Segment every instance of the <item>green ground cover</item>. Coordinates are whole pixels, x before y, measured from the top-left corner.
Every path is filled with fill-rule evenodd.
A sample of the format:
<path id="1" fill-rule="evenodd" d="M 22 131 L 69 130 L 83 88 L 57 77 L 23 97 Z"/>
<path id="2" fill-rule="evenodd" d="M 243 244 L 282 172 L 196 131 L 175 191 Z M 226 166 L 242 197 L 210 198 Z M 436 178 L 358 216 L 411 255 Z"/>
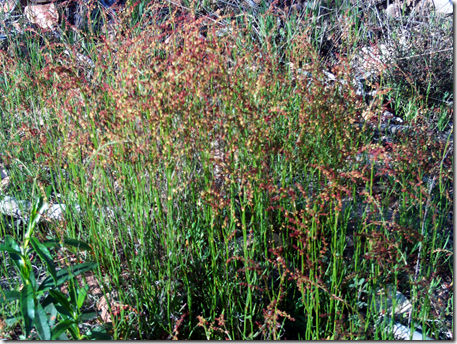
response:
<path id="1" fill-rule="evenodd" d="M 36 28 L 7 38 L 0 51 L 0 158 L 10 177 L 1 194 L 33 202 L 35 215 L 45 201 L 66 206 L 59 221 L 19 221 L 4 215 L 1 226 L 4 247 L 15 247 L 1 256 L 2 293 L 12 300 L 0 304 L 2 337 L 9 338 L 67 336 L 76 339 L 101 336 L 123 339 L 394 339 L 393 324 L 400 323 L 433 339 L 449 339 L 453 332 L 453 167 L 452 111 L 446 103 L 452 96 L 452 52 L 430 53 L 452 46 L 451 22 L 431 12 L 425 25 L 418 19 L 389 19 L 375 7 L 364 9 L 345 1 L 297 11 L 282 5 L 242 8 L 243 4 L 222 5 L 211 2 L 174 3 L 139 1 L 119 9 L 111 31 L 101 29 L 108 20 L 107 12 L 96 8 L 88 12 L 84 28 L 75 31 L 62 19 L 58 39 L 52 32 Z M 363 81 L 366 93 L 376 90 L 376 94 L 361 96 L 356 82 L 358 54 L 362 47 L 380 47 L 381 42 L 397 53 L 391 63 L 377 64 L 377 72 Z M 408 313 L 383 312 L 376 300 L 385 300 L 390 287 L 403 294 L 411 304 Z M 387 109 L 403 120 L 397 131 L 394 121 L 383 117 Z M 407 27 L 412 48 L 402 49 L 401 36 Z M 78 278 L 63 273 L 77 266 Z M 330 71 L 337 81 L 328 80 Z"/>

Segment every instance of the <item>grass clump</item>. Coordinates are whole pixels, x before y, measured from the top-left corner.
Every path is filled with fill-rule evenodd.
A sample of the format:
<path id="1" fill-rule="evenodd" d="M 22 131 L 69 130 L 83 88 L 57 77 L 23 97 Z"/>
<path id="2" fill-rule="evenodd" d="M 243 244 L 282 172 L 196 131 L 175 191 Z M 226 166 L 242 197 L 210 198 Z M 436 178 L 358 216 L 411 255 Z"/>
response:
<path id="1" fill-rule="evenodd" d="M 298 16 L 273 5 L 240 16 L 210 4 L 195 4 L 141 3 L 129 6 L 118 17 L 116 35 L 101 34 L 99 29 L 78 32 L 62 31 L 60 43 L 44 42 L 29 33 L 25 41 L 31 47 L 29 56 L 1 53 L 3 95 L 0 101 L 2 120 L 2 162 L 10 169 L 11 186 L 7 193 L 24 200 L 30 195 L 29 178 L 35 178 L 42 187 L 52 186 L 54 202 L 68 205 L 60 221 L 40 225 L 44 237 L 54 232 L 89 243 L 96 254 L 84 259 L 97 261 L 99 269 L 95 274 L 99 291 L 90 301 L 104 315 L 87 323 L 88 328 L 103 324 L 114 339 L 394 339 L 389 323 L 400 322 L 414 329 L 420 324 L 423 334 L 436 339 L 445 338 L 452 308 L 435 295 L 453 273 L 451 231 L 453 142 L 437 138 L 425 112 L 428 102 L 409 110 L 412 114 L 399 132 L 387 134 L 382 109 L 396 91 L 382 83 L 369 106 L 354 82 L 355 69 L 347 49 L 332 65 L 322 56 L 316 22 L 307 30 L 301 24 L 318 18 L 308 10 Z M 382 316 L 376 302 L 380 291 L 393 287 L 407 297 L 412 305 L 409 314 Z M 21 229 L 2 228 L 11 235 L 18 235 Z M 328 70 L 335 76 L 329 81 Z"/>

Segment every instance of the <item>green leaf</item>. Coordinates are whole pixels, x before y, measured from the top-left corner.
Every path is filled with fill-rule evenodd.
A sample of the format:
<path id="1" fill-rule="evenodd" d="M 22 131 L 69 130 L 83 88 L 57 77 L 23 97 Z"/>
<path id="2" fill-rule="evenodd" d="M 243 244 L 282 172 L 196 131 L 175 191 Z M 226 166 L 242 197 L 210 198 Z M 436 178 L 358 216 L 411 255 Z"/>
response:
<path id="1" fill-rule="evenodd" d="M 16 254 L 20 255 L 22 253 L 19 251 L 15 250 L 15 249 L 5 245 L 0 245 L 0 251 Z"/>
<path id="2" fill-rule="evenodd" d="M 74 341 L 75 340 L 79 340 L 81 339 L 79 335 L 79 329 L 76 323 L 73 323 L 68 329 L 72 335 Z"/>
<path id="3" fill-rule="evenodd" d="M 56 309 L 54 304 L 47 304 L 45 305 L 43 301 L 41 304 L 45 311 L 48 317 L 48 323 L 51 328 L 54 325 L 57 318 L 58 311 Z"/>
<path id="4" fill-rule="evenodd" d="M 17 300 L 20 298 L 20 292 L 16 291 L 5 291 L 1 290 L 0 293 L 0 304 L 1 304 Z"/>
<path id="5" fill-rule="evenodd" d="M 51 239 L 47 240 L 42 243 L 45 247 L 49 248 L 53 248 L 64 244 L 64 240 L 63 239 L 61 243 L 61 241 L 57 239 Z"/>
<path id="6" fill-rule="evenodd" d="M 60 315 L 63 319 L 68 320 L 74 321 L 72 314 L 67 311 L 64 307 L 59 304 L 55 304 L 55 307 Z"/>
<path id="7" fill-rule="evenodd" d="M 107 333 L 106 328 L 102 326 L 99 326 L 93 329 L 87 334 L 89 338 L 93 338 L 97 340 L 112 340 L 112 337 Z"/>
<path id="8" fill-rule="evenodd" d="M 72 320 L 67 320 L 62 322 L 61 322 L 56 326 L 52 329 L 52 340 L 57 340 L 71 325 L 75 322 Z"/>
<path id="9" fill-rule="evenodd" d="M 51 340 L 51 332 L 47 317 L 44 310 L 42 306 L 38 303 L 36 306 L 35 312 L 36 316 L 34 321 L 37 332 L 41 340 Z"/>
<path id="10" fill-rule="evenodd" d="M 13 327 L 21 321 L 22 320 L 18 317 L 12 317 L 5 319 L 5 323 L 7 327 Z"/>
<path id="11" fill-rule="evenodd" d="M 10 247 L 14 249 L 20 253 L 21 252 L 20 247 L 16 242 L 12 236 L 8 235 L 5 238 L 5 245 Z"/>
<path id="12" fill-rule="evenodd" d="M 56 314 L 59 313 L 65 319 L 73 319 L 72 314 L 65 309 L 65 308 L 61 306 L 59 301 L 50 294 L 42 301 L 41 305 L 47 309 L 51 309 L 51 312 Z M 54 323 L 53 321 L 51 324 L 51 317 L 50 319 L 50 325 L 51 327 Z M 54 310 L 52 310 L 53 307 Z"/>
<path id="13" fill-rule="evenodd" d="M 72 278 L 78 275 L 91 270 L 97 267 L 97 263 L 84 263 L 74 266 L 71 272 L 68 271 L 68 269 L 63 269 L 57 272 L 57 281 L 56 286 L 59 286 L 67 281 Z M 45 291 L 55 286 L 54 285 L 52 278 L 48 277 L 43 281 L 37 291 Z"/>
<path id="14" fill-rule="evenodd" d="M 68 336 L 64 333 L 63 333 L 56 339 L 58 340 L 62 340 L 60 341 L 64 340 L 67 341 L 65 340 L 69 340 Z"/>
<path id="15" fill-rule="evenodd" d="M 82 313 L 80 317 L 80 321 L 84 322 L 92 320 L 98 317 L 98 313 L 95 311 L 86 311 Z"/>
<path id="16" fill-rule="evenodd" d="M 39 242 L 37 238 L 32 238 L 31 237 L 30 242 L 32 246 L 41 259 L 46 263 L 48 269 L 47 269 L 51 276 L 54 280 L 55 283 L 57 283 L 57 274 L 55 269 L 53 260 L 51 255 L 47 248 Z"/>
<path id="17" fill-rule="evenodd" d="M 44 308 L 48 307 L 48 306 L 53 304 L 56 300 L 51 296 L 53 295 L 48 295 L 44 300 L 43 299 L 41 303 Z"/>
<path id="18" fill-rule="evenodd" d="M 71 246 L 76 248 L 88 251 L 92 251 L 92 247 L 88 244 L 86 243 L 75 239 L 65 238 L 65 242 L 64 240 L 65 245 Z"/>
<path id="19" fill-rule="evenodd" d="M 50 196 L 52 192 L 52 185 L 48 185 L 50 186 L 46 187 L 45 191 L 47 199 L 49 200 Z"/>
<path id="20" fill-rule="evenodd" d="M 37 284 L 33 268 L 32 267 L 30 261 L 28 261 L 29 267 L 29 271 L 28 282 L 29 280 L 32 286 L 33 290 L 36 290 L 37 288 Z"/>
<path id="21" fill-rule="evenodd" d="M 21 311 L 24 321 L 26 329 L 26 337 L 28 337 L 30 333 L 35 316 L 35 312 L 34 295 L 32 286 L 29 284 L 25 284 L 22 289 L 20 293 Z"/>
<path id="22" fill-rule="evenodd" d="M 62 292 L 55 290 L 50 290 L 49 292 L 58 302 L 70 315 L 71 316 L 73 317 L 73 312 L 74 312 L 73 308 L 67 298 Z"/>
<path id="23" fill-rule="evenodd" d="M 31 211 L 30 220 L 29 218 L 28 228 L 25 236 L 26 238 L 30 238 L 33 232 L 33 230 L 36 226 L 40 219 L 46 205 L 44 202 L 43 198 L 40 196 L 33 204 Z"/>
<path id="24" fill-rule="evenodd" d="M 77 305 L 77 284 L 75 283 L 75 279 L 73 278 L 74 279 L 70 279 L 68 283 L 69 285 L 68 289 L 70 297 L 70 301 L 72 305 Z"/>
<path id="25" fill-rule="evenodd" d="M 21 268 L 23 263 L 22 261 L 21 250 L 19 246 L 16 242 L 11 236 L 7 235 L 5 238 L 5 246 L 10 247 L 10 248 L 15 250 L 17 252 L 15 253 L 9 252 L 11 258 L 19 271 L 21 271 Z"/>
<path id="26" fill-rule="evenodd" d="M 91 246 L 86 243 L 83 242 L 75 239 L 68 238 L 64 238 L 63 240 L 63 244 L 66 245 L 74 247 L 79 249 L 88 251 L 92 251 L 92 250 Z M 48 247 L 52 247 L 59 246 L 62 242 L 58 239 L 53 239 L 43 242 L 44 246 Z"/>
<path id="27" fill-rule="evenodd" d="M 79 292 L 77 300 L 77 305 L 78 309 L 82 309 L 81 308 L 87 296 L 87 292 L 88 292 L 89 285 L 86 284 L 84 287 L 79 290 Z"/>

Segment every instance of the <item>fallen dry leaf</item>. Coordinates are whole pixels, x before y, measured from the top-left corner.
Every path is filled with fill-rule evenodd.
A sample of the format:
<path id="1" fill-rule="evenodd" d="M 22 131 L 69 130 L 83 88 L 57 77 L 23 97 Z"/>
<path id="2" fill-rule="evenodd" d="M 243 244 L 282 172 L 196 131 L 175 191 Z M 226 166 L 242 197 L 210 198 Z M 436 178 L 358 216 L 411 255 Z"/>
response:
<path id="1" fill-rule="evenodd" d="M 107 303 L 106 298 L 109 298 L 109 294 L 105 297 L 101 297 L 99 302 L 97 306 L 98 311 L 100 311 L 101 312 L 100 317 L 103 322 L 106 323 L 112 322 L 112 319 L 109 310 L 108 301 Z M 113 303 L 112 300 L 111 303 Z"/>
<path id="2" fill-rule="evenodd" d="M 89 294 L 94 296 L 98 295 L 102 295 L 103 293 L 98 282 L 93 273 L 94 272 L 89 272 L 84 275 L 85 280 L 85 284 L 89 285 L 88 295 Z M 65 284 L 61 286 L 61 292 L 65 294 L 69 293 L 68 292 L 68 283 L 65 283 Z M 84 283 L 82 282 L 82 278 L 79 274 L 76 278 L 80 287 L 83 287 Z"/>
<path id="3" fill-rule="evenodd" d="M 119 302 L 114 299 L 118 297 L 118 294 L 115 290 L 111 293 L 106 294 L 106 296 L 102 296 L 99 301 L 97 307 L 98 311 L 101 312 L 100 317 L 103 322 L 108 323 L 113 321 L 112 316 L 115 316 L 119 314 L 121 308 L 129 308 L 124 305 L 120 304 Z M 109 301 L 109 306 L 107 301 L 107 300 Z M 111 312 L 109 311 L 111 307 Z"/>

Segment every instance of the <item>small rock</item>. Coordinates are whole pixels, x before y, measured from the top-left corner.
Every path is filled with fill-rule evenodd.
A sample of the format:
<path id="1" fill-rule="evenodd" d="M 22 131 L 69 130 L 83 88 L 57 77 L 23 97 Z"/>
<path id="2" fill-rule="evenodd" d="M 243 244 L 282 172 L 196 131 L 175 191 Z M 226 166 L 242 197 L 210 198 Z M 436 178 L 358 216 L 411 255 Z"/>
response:
<path id="1" fill-rule="evenodd" d="M 90 68 L 94 68 L 95 66 L 94 62 L 88 57 L 84 55 L 77 52 L 76 53 L 76 57 L 78 61 L 79 62 L 90 67 Z M 68 50 L 64 50 L 64 53 L 69 56 L 72 56 L 72 53 Z"/>
<path id="2" fill-rule="evenodd" d="M 110 207 L 106 206 L 107 207 L 102 208 L 101 213 L 101 215 L 109 219 L 114 219 L 115 217 L 115 210 Z"/>
<path id="3" fill-rule="evenodd" d="M 331 73 L 326 71 L 327 70 L 322 70 L 323 74 L 324 73 L 328 80 L 335 81 L 336 81 L 336 79 L 335 75 Z"/>
<path id="4" fill-rule="evenodd" d="M 29 211 L 31 207 L 31 203 L 28 201 L 19 201 L 12 197 L 8 196 L 7 196 L 1 201 L 0 202 L 0 213 L 9 216 L 16 218 L 22 218 L 22 211 L 27 210 L 25 211 Z"/>
<path id="5" fill-rule="evenodd" d="M 397 322 L 393 324 L 393 331 L 394 339 L 397 340 L 410 340 L 410 338 L 413 340 L 433 340 L 427 336 L 423 336 L 423 334 L 418 332 L 419 331 L 413 331 L 407 327 Z M 411 334 L 412 331 L 412 335 Z"/>
<path id="6" fill-rule="evenodd" d="M 19 201 L 12 197 L 6 196 L 0 203 L 0 213 L 18 219 L 22 219 L 24 223 L 27 223 L 29 218 L 23 212 L 27 212 L 27 213 L 31 211 L 31 202 L 24 200 L 19 200 Z M 66 209 L 66 204 L 55 204 L 49 205 L 47 202 L 44 206 L 42 216 L 39 221 L 60 221 L 64 219 L 64 213 Z M 74 207 L 77 213 L 81 212 L 80 206 L 77 203 Z"/>
<path id="7" fill-rule="evenodd" d="M 394 118 L 394 116 L 391 112 L 387 111 L 384 111 L 381 116 L 381 121 L 384 122 L 385 122 Z"/>
<path id="8" fill-rule="evenodd" d="M 247 6 L 254 9 L 257 8 L 260 3 L 260 0 L 245 0 L 241 3 L 244 5 L 248 5 Z"/>
<path id="9" fill-rule="evenodd" d="M 0 16 L 6 15 L 12 12 L 16 6 L 17 2 L 17 0 L 0 0 Z"/>
<path id="10" fill-rule="evenodd" d="M 381 71 L 387 69 L 388 65 L 392 63 L 393 58 L 392 53 L 389 49 L 386 44 L 381 44 L 376 47 L 363 47 L 361 50 L 356 62 L 356 68 L 359 73 L 366 79 L 370 75 L 379 75 Z"/>
<path id="11" fill-rule="evenodd" d="M 386 9 L 386 13 L 388 17 L 392 18 L 396 18 L 400 17 L 401 13 L 400 8 L 395 4 L 390 4 Z"/>
<path id="12" fill-rule="evenodd" d="M 453 2 L 450 0 L 429 0 L 433 5 L 434 6 L 437 13 L 446 14 L 452 14 L 453 12 Z"/>
<path id="13" fill-rule="evenodd" d="M 379 290 L 376 297 L 376 308 L 380 313 L 385 314 L 389 316 L 392 315 L 393 307 L 394 287 L 389 285 L 387 288 L 387 292 L 383 289 Z M 399 315 L 410 312 L 412 310 L 412 306 L 410 302 L 402 293 L 397 290 L 395 293 L 396 303 L 396 307 L 394 311 L 394 315 Z"/>
<path id="14" fill-rule="evenodd" d="M 244 244 L 244 237 L 242 236 L 236 239 L 234 243 L 229 244 L 229 250 L 232 255 L 239 252 L 243 250 Z M 255 243 L 255 239 L 253 235 L 254 234 L 247 234 L 246 239 L 246 246 L 248 247 L 253 244 Z"/>
<path id="15" fill-rule="evenodd" d="M 3 177 L 0 183 L 0 191 L 4 192 L 5 191 L 7 190 L 11 183 L 10 181 L 10 177 L 8 176 L 7 175 L 4 179 Z"/>
<path id="16" fill-rule="evenodd" d="M 50 221 L 60 221 L 64 219 L 64 213 L 66 208 L 66 204 L 54 204 L 50 206 L 47 203 L 43 217 L 44 219 Z"/>
<path id="17" fill-rule="evenodd" d="M 5 191 L 7 187 L 8 187 L 10 183 L 10 179 L 8 175 L 7 171 L 4 167 L 0 165 L 0 176 L 1 180 L 0 185 L 0 191 Z"/>
<path id="18" fill-rule="evenodd" d="M 59 16 L 56 7 L 54 3 L 49 4 L 31 5 L 26 6 L 24 12 L 27 18 L 30 22 L 39 26 L 45 29 L 51 29 L 58 24 Z"/>

